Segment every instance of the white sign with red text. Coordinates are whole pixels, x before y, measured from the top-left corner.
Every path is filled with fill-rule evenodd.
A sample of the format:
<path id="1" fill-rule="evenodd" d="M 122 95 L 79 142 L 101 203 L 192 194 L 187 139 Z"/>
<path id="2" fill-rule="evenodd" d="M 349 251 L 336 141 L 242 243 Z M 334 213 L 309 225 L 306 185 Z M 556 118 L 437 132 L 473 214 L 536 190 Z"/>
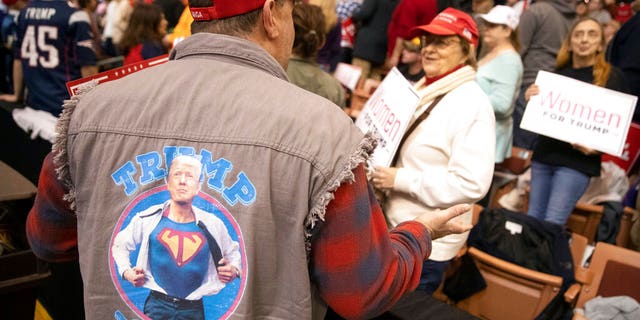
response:
<path id="1" fill-rule="evenodd" d="M 362 68 L 354 65 L 343 63 L 338 63 L 337 67 L 333 75 L 341 84 L 353 91 L 355 89 L 362 74 Z"/>
<path id="2" fill-rule="evenodd" d="M 576 143 L 606 153 L 618 156 L 622 155 L 627 135 L 636 103 L 637 97 L 604 88 L 566 77 L 540 70 L 535 81 L 540 90 L 539 94 L 531 97 L 526 107 L 520 127 L 524 129 L 570 143 Z"/>
<path id="3" fill-rule="evenodd" d="M 71 98 L 78 93 L 79 88 L 95 80 L 99 84 L 115 80 L 149 67 L 152 67 L 164 63 L 168 61 L 168 54 L 164 55 L 152 58 L 139 62 L 126 65 L 90 76 L 70 81 L 66 83 L 66 87 Z"/>
<path id="4" fill-rule="evenodd" d="M 362 111 L 356 120 L 355 124 L 364 132 L 375 132 L 379 138 L 378 144 L 370 160 L 373 165 L 388 166 L 390 165 L 400 141 L 412 118 L 420 99 L 413 87 L 402 75 L 396 68 L 393 68 L 384 79 L 373 94 L 366 103 Z"/>

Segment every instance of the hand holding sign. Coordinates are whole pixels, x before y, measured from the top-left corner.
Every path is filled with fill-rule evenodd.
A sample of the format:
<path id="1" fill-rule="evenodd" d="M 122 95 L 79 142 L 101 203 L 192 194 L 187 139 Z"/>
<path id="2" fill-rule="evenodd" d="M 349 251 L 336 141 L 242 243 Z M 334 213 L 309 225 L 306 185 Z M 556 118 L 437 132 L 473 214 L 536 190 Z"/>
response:
<path id="1" fill-rule="evenodd" d="M 525 92 L 525 101 L 527 101 L 528 102 L 532 96 L 537 95 L 540 93 L 540 90 L 538 86 L 534 83 L 529 86 Z"/>
<path id="2" fill-rule="evenodd" d="M 376 166 L 375 170 L 372 174 L 372 183 L 377 189 L 384 190 L 392 189 L 394 185 L 395 181 L 396 174 L 398 169 L 394 167 L 388 167 Z"/>
<path id="3" fill-rule="evenodd" d="M 567 142 L 614 155 L 621 155 L 635 106 L 637 97 L 604 88 L 544 71 L 540 71 L 536 79 L 536 87 L 532 86 L 525 93 L 525 97 L 530 96 L 520 127 L 524 129 Z"/>

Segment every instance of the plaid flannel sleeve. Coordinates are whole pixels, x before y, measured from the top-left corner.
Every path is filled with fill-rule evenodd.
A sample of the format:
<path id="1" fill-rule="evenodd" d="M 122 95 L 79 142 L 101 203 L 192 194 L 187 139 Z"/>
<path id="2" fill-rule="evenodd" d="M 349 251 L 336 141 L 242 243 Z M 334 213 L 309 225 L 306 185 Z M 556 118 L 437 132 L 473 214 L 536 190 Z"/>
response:
<path id="1" fill-rule="evenodd" d="M 423 260 L 431 253 L 431 240 L 428 232 L 422 224 L 412 221 L 402 223 L 392 230 L 388 231 L 385 219 L 373 191 L 368 185 L 363 165 L 354 170 L 355 182 L 342 184 L 334 194 L 335 198 L 329 204 L 326 211 L 325 220 L 319 229 L 312 243 L 311 273 L 322 297 L 334 311 L 346 318 L 371 318 L 389 309 L 406 292 L 415 290 L 419 282 Z"/>
<path id="2" fill-rule="evenodd" d="M 27 217 L 26 228 L 27 238 L 34 254 L 45 261 L 54 262 L 62 262 L 76 260 L 78 256 L 77 245 L 77 220 L 74 212 L 67 201 L 63 200 L 63 196 L 67 191 L 61 182 L 57 179 L 53 162 L 53 154 L 49 153 L 45 159 L 40 174 L 37 193 L 34 204 Z"/>

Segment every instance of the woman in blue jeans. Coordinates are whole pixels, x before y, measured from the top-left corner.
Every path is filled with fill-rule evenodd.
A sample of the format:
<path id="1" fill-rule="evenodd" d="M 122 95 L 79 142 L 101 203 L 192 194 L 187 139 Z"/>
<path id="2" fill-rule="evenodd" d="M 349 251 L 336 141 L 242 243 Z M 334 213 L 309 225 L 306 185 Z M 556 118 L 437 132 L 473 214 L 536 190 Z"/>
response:
<path id="1" fill-rule="evenodd" d="M 528 215 L 553 223 L 564 225 L 579 199 L 583 194 L 589 185 L 590 177 L 599 176 L 601 168 L 601 155 L 598 151 L 576 144 L 572 144 L 544 136 L 540 136 L 532 157 L 530 194 Z M 619 91 L 626 91 L 621 72 L 606 62 L 604 54 L 605 42 L 603 30 L 600 24 L 592 18 L 583 18 L 576 21 L 564 41 L 558 53 L 555 73 L 596 85 Z M 527 102 L 530 97 L 539 93 L 539 87 L 534 84 L 526 90 L 525 95 Z"/>

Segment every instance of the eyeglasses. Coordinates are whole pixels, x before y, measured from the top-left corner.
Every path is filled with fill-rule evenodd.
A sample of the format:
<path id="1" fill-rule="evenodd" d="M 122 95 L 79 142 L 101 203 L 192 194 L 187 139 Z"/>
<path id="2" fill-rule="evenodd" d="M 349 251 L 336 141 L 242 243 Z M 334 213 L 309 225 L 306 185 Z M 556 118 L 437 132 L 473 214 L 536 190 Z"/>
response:
<path id="1" fill-rule="evenodd" d="M 447 48 L 452 45 L 461 42 L 456 37 L 448 36 L 441 36 L 429 34 L 427 35 L 421 36 L 420 47 L 421 49 L 425 48 L 429 45 L 433 44 L 436 49 L 442 50 Z"/>

